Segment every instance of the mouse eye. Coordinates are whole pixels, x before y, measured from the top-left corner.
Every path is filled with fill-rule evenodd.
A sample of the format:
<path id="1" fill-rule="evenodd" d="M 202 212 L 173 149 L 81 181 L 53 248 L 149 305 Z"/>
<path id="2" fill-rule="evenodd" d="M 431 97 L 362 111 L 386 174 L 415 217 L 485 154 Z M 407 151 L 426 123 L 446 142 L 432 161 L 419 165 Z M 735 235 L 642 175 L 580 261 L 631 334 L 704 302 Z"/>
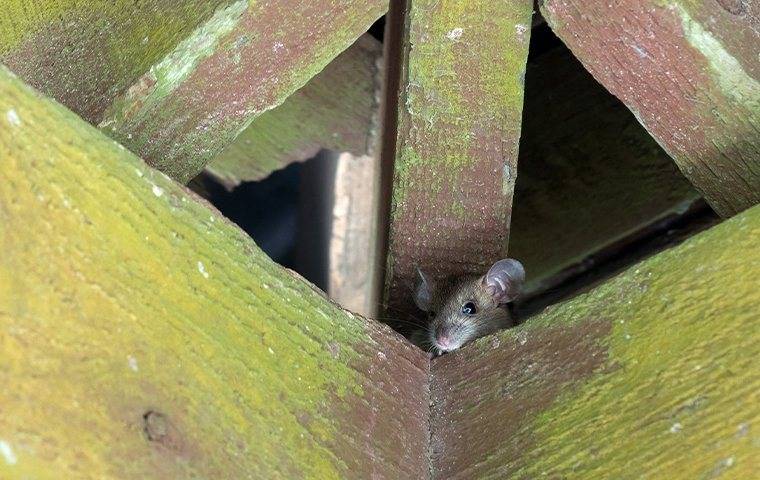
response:
<path id="1" fill-rule="evenodd" d="M 473 315 L 475 314 L 477 310 L 475 304 L 472 302 L 467 302 L 463 304 L 461 308 L 461 312 L 466 315 Z"/>

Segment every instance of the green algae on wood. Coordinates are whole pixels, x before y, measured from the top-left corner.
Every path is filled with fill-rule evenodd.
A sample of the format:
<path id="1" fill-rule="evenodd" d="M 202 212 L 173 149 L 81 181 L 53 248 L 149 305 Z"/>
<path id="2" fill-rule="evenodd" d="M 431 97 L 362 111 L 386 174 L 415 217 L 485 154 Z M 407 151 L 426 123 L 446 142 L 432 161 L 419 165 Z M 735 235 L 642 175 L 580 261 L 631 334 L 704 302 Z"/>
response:
<path id="1" fill-rule="evenodd" d="M 138 2 L 131 0 L 100 1 L 86 0 L 4 0 L 0 13 L 0 61 L 30 84 L 62 103 L 92 123 L 100 122 L 103 112 L 114 98 L 123 93 L 156 62 L 169 52 L 200 23 L 208 19 L 224 0 L 150 0 Z"/>
<path id="2" fill-rule="evenodd" d="M 157 168 L 180 182 L 187 182 L 204 168 L 207 163 L 246 129 L 257 116 L 277 106 L 319 72 L 335 57 L 355 41 L 387 8 L 387 4 L 379 0 L 323 0 L 307 2 L 297 0 L 251 2 L 239 0 L 218 9 L 206 23 L 201 25 L 162 60 L 158 62 L 121 97 L 113 102 L 100 124 L 102 129 Z"/>
<path id="3" fill-rule="evenodd" d="M 434 478 L 659 478 L 680 479 L 711 478 L 752 478 L 760 468 L 757 426 L 760 421 L 758 358 L 760 354 L 760 331 L 757 323 L 760 301 L 756 275 L 760 269 L 760 206 L 756 206 L 668 251 L 644 261 L 588 293 L 552 307 L 518 327 L 481 340 L 453 354 L 434 360 L 432 367 L 432 437 Z"/>
<path id="4" fill-rule="evenodd" d="M 381 44 L 371 36 L 365 34 L 353 45 L 339 55 L 303 87 L 287 98 L 281 105 L 260 115 L 228 146 L 205 169 L 226 185 L 233 186 L 245 181 L 259 180 L 294 161 L 302 161 L 312 157 L 322 148 L 361 156 L 371 151 L 375 140 L 378 106 L 376 96 L 379 83 L 378 63 L 381 56 Z"/>
<path id="5" fill-rule="evenodd" d="M 351 477 L 422 478 L 426 473 L 427 361 L 423 354 L 387 329 L 341 310 L 310 285 L 269 260 L 244 233 L 201 200 L 56 103 L 42 97 L 0 67 L 0 156 L 4 167 L 0 189 L 0 383 L 0 449 L 0 478 L 326 478 Z"/>
<path id="6" fill-rule="evenodd" d="M 532 2 L 525 0 L 499 1 L 425 0 L 407 2 L 398 105 L 395 159 L 390 218 L 388 265 L 385 296 L 392 315 L 413 310 L 411 299 L 416 265 L 436 277 L 479 271 L 505 253 L 520 131 L 525 66 L 530 34 Z"/>
<path id="7" fill-rule="evenodd" d="M 699 196 L 669 158 L 621 102 L 604 90 L 566 49 L 555 49 L 537 57 L 529 63 L 526 76 L 525 111 L 519 157 L 520 173 L 516 183 L 509 249 L 512 256 L 521 260 L 528 274 L 526 292 L 550 288 L 570 272 L 578 273 L 590 267 L 588 259 L 611 245 L 637 234 L 651 225 L 684 212 Z"/>
<path id="8" fill-rule="evenodd" d="M 651 134 L 671 156 L 681 170 L 720 215 L 729 216 L 760 202 L 760 59 L 757 54 L 757 46 L 760 42 L 760 18 L 746 2 L 678 0 L 669 1 L 655 0 L 642 1 L 630 0 L 614 3 L 598 0 L 559 1 L 549 0 L 543 3 L 541 11 L 554 31 L 602 84 L 627 105 Z"/>

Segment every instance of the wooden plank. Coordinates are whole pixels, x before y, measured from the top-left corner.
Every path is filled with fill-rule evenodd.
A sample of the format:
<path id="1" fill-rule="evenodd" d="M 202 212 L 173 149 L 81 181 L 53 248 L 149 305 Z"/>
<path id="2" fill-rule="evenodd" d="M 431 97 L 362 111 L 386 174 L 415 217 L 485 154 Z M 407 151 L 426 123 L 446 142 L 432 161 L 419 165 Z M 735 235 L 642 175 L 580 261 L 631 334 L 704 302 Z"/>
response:
<path id="1" fill-rule="evenodd" d="M 694 237 L 679 246 L 648 259 L 592 291 L 548 310 L 518 327 L 478 341 L 461 350 L 432 361 L 432 442 L 434 478 L 753 478 L 760 467 L 760 454 L 755 427 L 760 419 L 760 377 L 756 363 L 760 353 L 760 331 L 757 327 L 760 298 L 756 277 L 760 267 L 760 205 Z"/>
<path id="2" fill-rule="evenodd" d="M 525 111 L 518 163 L 520 167 L 516 186 L 510 238 L 510 255 L 521 260 L 528 274 L 525 294 L 552 287 L 566 276 L 579 273 L 593 266 L 589 259 L 611 245 L 633 237 L 657 223 L 685 212 L 700 197 L 670 159 L 620 101 L 604 90 L 565 48 L 547 52 L 529 63 L 526 76 Z"/>
<path id="3" fill-rule="evenodd" d="M 238 0 L 215 12 L 213 17 L 197 29 L 133 85 L 124 95 L 113 102 L 100 125 L 109 134 L 153 165 L 181 182 L 187 182 L 204 168 L 207 162 L 233 141 L 258 115 L 277 106 L 326 66 L 331 60 L 355 41 L 387 8 L 387 2 L 376 0 L 266 1 L 250 3 L 246 0 Z"/>
<path id="4" fill-rule="evenodd" d="M 223 152 L 213 159 L 205 169 L 230 188 L 244 181 L 259 180 L 295 161 L 303 161 L 313 157 L 321 149 L 365 155 L 374 149 L 377 135 L 377 115 L 380 78 L 378 66 L 382 54 L 380 42 L 365 34 L 354 44 L 339 55 L 303 87 L 290 96 L 279 106 L 258 116 Z"/>
<path id="5" fill-rule="evenodd" d="M 145 0 L 138 2 L 131 0 L 114 0 L 107 2 L 96 0 L 4 0 L 0 15 L 0 61 L 32 85 L 67 106 L 92 123 L 100 122 L 103 113 L 115 96 L 123 93 L 156 62 L 160 60 L 199 24 L 208 20 L 218 6 L 230 3 L 222 0 Z"/>
<path id="6" fill-rule="evenodd" d="M 374 155 L 366 155 L 356 156 L 346 152 L 336 155 L 336 169 L 333 184 L 332 220 L 330 228 L 328 278 L 327 293 L 344 308 L 371 318 L 378 318 L 379 286 L 377 280 L 378 257 L 379 253 L 378 238 L 379 165 L 379 158 Z"/>
<path id="7" fill-rule="evenodd" d="M 392 316 L 416 312 L 411 300 L 417 265 L 436 278 L 485 270 L 487 264 L 505 253 L 520 131 L 525 64 L 530 34 L 532 2 L 523 0 L 497 2 L 450 0 L 407 1 L 399 91 L 388 91 L 391 96 L 398 94 L 397 132 L 386 132 L 395 138 L 395 163 L 391 204 L 385 300 Z"/>
<path id="8" fill-rule="evenodd" d="M 341 310 L 310 285 L 270 261 L 243 232 L 202 201 L 57 104 L 41 97 L 0 67 L 0 149 L 4 180 L 0 184 L 0 369 L 0 478 L 424 478 L 427 474 L 427 357 L 387 328 Z"/>
<path id="9" fill-rule="evenodd" d="M 598 81 L 626 104 L 651 134 L 673 158 L 681 170 L 720 215 L 728 216 L 760 202 L 760 59 L 757 55 L 757 46 L 760 42 L 760 12 L 756 3 L 733 1 L 696 2 L 683 0 L 669 2 L 628 0 L 613 3 L 600 0 L 547 0 L 540 8 L 548 23 Z"/>

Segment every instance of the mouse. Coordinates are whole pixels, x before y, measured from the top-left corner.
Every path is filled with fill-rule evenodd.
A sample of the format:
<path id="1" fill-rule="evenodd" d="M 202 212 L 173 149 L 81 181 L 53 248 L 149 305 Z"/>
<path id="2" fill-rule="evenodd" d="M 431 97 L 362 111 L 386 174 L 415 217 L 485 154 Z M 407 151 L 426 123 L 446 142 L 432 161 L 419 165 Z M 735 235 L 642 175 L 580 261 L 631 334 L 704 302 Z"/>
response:
<path id="1" fill-rule="evenodd" d="M 508 307 L 520 294 L 525 278 L 525 271 L 523 266 L 517 259 L 507 258 L 495 262 L 483 276 L 466 276 L 443 282 L 438 282 L 418 268 L 418 279 L 414 294 L 414 301 L 418 308 L 427 313 L 428 321 L 426 326 L 413 332 L 409 338 L 413 343 L 436 356 L 459 349 L 464 345 L 476 339 L 514 325 L 513 317 Z"/>

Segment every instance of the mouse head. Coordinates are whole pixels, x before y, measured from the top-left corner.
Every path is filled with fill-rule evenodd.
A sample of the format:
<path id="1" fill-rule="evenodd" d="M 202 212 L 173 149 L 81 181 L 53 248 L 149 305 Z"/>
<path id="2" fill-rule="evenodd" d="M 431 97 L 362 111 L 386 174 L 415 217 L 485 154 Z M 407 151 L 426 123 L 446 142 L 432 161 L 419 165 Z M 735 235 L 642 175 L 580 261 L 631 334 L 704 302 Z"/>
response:
<path id="1" fill-rule="evenodd" d="M 428 312 L 430 320 L 425 340 L 440 353 L 455 350 L 470 341 L 509 326 L 512 322 L 505 306 L 519 295 L 525 276 L 524 268 L 519 261 L 512 259 L 504 259 L 494 263 L 487 273 L 480 277 L 467 277 L 451 283 L 440 285 L 418 268 L 418 283 L 415 293 L 415 302 L 421 310 Z"/>

